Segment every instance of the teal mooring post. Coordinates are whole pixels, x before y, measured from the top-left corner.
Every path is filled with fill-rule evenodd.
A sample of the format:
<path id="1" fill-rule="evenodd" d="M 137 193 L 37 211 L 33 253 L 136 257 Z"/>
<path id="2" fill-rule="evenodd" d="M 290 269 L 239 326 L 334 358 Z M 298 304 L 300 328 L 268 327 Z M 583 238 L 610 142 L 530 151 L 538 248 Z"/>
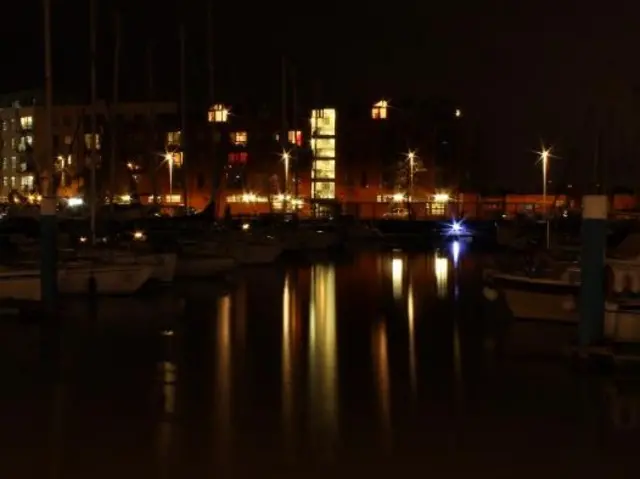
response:
<path id="1" fill-rule="evenodd" d="M 579 346 L 584 347 L 594 345 L 603 340 L 604 326 L 605 294 L 604 289 L 607 221 L 607 197 L 603 195 L 588 195 L 583 197 L 583 216 L 581 238 L 582 242 L 581 257 L 580 321 L 579 326 Z"/>
<path id="2" fill-rule="evenodd" d="M 41 203 L 40 215 L 41 235 L 41 262 L 40 266 L 41 280 L 41 298 L 44 303 L 45 307 L 49 310 L 53 309 L 57 293 L 57 230 L 56 201 L 56 197 L 43 197 Z"/>

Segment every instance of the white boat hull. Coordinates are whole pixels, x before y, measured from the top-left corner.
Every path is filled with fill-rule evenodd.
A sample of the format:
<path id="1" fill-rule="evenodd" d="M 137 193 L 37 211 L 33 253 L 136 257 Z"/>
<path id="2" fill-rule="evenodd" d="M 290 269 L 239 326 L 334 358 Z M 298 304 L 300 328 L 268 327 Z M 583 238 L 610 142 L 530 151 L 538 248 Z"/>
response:
<path id="1" fill-rule="evenodd" d="M 484 287 L 483 294 L 486 299 L 491 302 L 495 301 L 502 297 L 513 318 L 522 320 L 547 321 L 565 323 L 577 323 L 579 318 L 578 313 L 577 298 L 579 291 L 579 284 L 565 280 L 561 280 L 541 278 L 530 278 L 514 275 L 489 273 L 488 277 L 492 279 L 489 284 Z"/>
<path id="2" fill-rule="evenodd" d="M 136 255 L 127 251 L 98 251 L 85 253 L 85 258 L 96 259 L 109 264 L 126 265 L 138 264 L 148 266 L 151 270 L 151 275 L 150 279 L 162 282 L 172 282 L 176 273 L 177 255 L 172 253 L 156 254 L 148 254 Z"/>
<path id="3" fill-rule="evenodd" d="M 202 278 L 211 277 L 231 271 L 236 265 L 236 261 L 228 257 L 208 255 L 195 255 L 191 256 L 182 256 L 177 259 L 176 276 L 181 277 Z"/>
<path id="4" fill-rule="evenodd" d="M 61 267 L 58 271 L 58 293 L 65 295 L 85 294 L 93 292 L 102 295 L 124 295 L 136 293 L 151 277 L 151 268 L 143 265 L 95 265 L 80 263 L 76 265 Z M 0 273 L 0 299 L 6 299 L 30 301 L 39 301 L 41 297 L 40 273 L 36 270 L 17 270 Z"/>
<path id="5" fill-rule="evenodd" d="M 41 301 L 40 273 L 36 270 L 26 270 L 24 271 L 4 271 L 0 273 L 0 300 L 36 301 Z"/>
<path id="6" fill-rule="evenodd" d="M 282 248 L 279 244 L 274 242 L 275 243 L 239 243 L 233 246 L 231 250 L 231 254 L 239 264 L 248 265 L 253 265 L 270 264 L 276 261 L 282 252 Z"/>
<path id="7" fill-rule="evenodd" d="M 58 289 L 61 294 L 84 294 L 94 292 L 100 295 L 124 295 L 136 293 L 151 278 L 152 268 L 148 266 L 138 264 L 88 265 L 81 265 L 65 267 L 59 270 L 58 277 Z"/>
<path id="8" fill-rule="evenodd" d="M 282 253 L 283 249 L 280 242 L 267 240 L 263 241 L 240 238 L 234 238 L 221 242 L 213 241 L 209 241 L 199 244 L 196 250 L 205 255 L 209 254 L 214 255 L 231 258 L 240 265 L 254 265 L 269 264 L 275 262 Z"/>

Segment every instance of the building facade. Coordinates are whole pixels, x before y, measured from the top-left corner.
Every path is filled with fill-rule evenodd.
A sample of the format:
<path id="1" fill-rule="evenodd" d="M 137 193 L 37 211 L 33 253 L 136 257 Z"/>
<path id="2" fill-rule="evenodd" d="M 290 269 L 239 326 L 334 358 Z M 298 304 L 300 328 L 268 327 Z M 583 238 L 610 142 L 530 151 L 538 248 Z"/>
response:
<path id="1" fill-rule="evenodd" d="M 173 103 L 119 103 L 115 109 L 100 101 L 95 107 L 96 134 L 93 140 L 92 108 L 88 105 L 76 104 L 54 104 L 52 110 L 52 136 L 53 158 L 58 195 L 67 197 L 85 194 L 89 186 L 91 151 L 96 147 L 96 186 L 99 194 L 109 194 L 112 188 L 114 195 L 127 195 L 136 190 L 136 184 L 153 176 L 156 160 L 164 150 L 165 129 L 170 128 L 177 113 L 177 105 Z M 44 139 L 47 134 L 45 110 L 40 92 L 27 92 L 0 97 L 0 132 L 1 178 L 0 201 L 7 201 L 11 194 L 23 196 L 39 192 L 39 178 L 47 162 Z"/>

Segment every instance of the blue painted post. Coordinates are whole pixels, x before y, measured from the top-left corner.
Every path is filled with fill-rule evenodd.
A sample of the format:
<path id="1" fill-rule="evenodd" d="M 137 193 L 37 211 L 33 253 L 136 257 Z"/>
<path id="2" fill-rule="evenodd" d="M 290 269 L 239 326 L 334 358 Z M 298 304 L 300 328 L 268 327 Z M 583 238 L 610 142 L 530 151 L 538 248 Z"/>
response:
<path id="1" fill-rule="evenodd" d="M 607 219 L 607 197 L 603 195 L 586 195 L 583 199 L 582 244 L 580 305 L 579 346 L 584 347 L 594 345 L 603 340 L 604 324 L 605 293 L 604 289 Z"/>

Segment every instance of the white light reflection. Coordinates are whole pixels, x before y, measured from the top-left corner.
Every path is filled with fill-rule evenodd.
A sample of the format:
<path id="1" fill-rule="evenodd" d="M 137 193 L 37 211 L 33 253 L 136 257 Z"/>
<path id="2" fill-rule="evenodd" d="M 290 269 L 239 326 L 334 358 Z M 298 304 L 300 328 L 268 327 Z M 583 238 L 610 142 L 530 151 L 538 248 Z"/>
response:
<path id="1" fill-rule="evenodd" d="M 417 382 L 415 342 L 415 311 L 414 294 L 412 282 L 410 277 L 408 287 L 407 308 L 409 339 L 409 355 L 410 377 L 412 394 L 415 396 L 416 392 Z"/>
<path id="2" fill-rule="evenodd" d="M 456 241 L 453 242 L 451 246 L 452 250 L 452 255 L 454 266 L 455 267 L 457 267 L 459 262 L 460 252 L 460 242 L 456 240 Z"/>
<path id="3" fill-rule="evenodd" d="M 216 381 L 215 394 L 216 406 L 215 423 L 214 427 L 218 435 L 217 446 L 220 458 L 224 460 L 228 455 L 225 446 L 231 443 L 230 432 L 231 434 L 231 400 L 231 299 L 230 295 L 226 295 L 218 299 L 217 310 L 216 353 Z"/>
<path id="4" fill-rule="evenodd" d="M 176 397 L 177 365 L 168 358 L 159 363 L 160 373 L 162 384 L 163 413 L 164 413 L 159 425 L 158 438 L 158 452 L 161 468 L 165 468 L 167 462 L 171 451 L 173 432 L 173 417 L 176 411 Z M 162 331 L 161 335 L 167 338 L 167 355 L 171 357 L 173 335 L 167 336 Z"/>
<path id="5" fill-rule="evenodd" d="M 282 339 L 282 386 L 283 418 L 284 428 L 286 435 L 286 440 L 289 441 L 292 432 L 293 416 L 293 390 L 296 344 L 299 314 L 296 290 L 288 272 L 285 277 L 283 292 Z"/>
<path id="6" fill-rule="evenodd" d="M 335 269 L 333 265 L 315 265 L 311 271 L 309 333 L 309 399 L 314 437 L 322 437 L 326 439 L 325 445 L 333 444 L 338 425 L 338 385 L 336 327 L 336 302 Z"/>
<path id="7" fill-rule="evenodd" d="M 390 390 L 389 363 L 387 345 L 387 336 L 386 325 L 383 321 L 375 324 L 372 333 L 372 357 L 379 402 L 381 421 L 385 438 L 389 432 L 391 427 L 390 406 Z"/>
<path id="8" fill-rule="evenodd" d="M 448 269 L 449 267 L 448 258 L 444 257 L 438 257 L 437 254 L 434 260 L 434 269 L 436 280 L 437 296 L 442 299 L 447 297 L 448 289 Z"/>
<path id="9" fill-rule="evenodd" d="M 394 257 L 392 260 L 392 274 L 393 292 L 394 298 L 398 299 L 402 297 L 403 279 L 403 275 L 404 263 L 402 258 Z"/>

